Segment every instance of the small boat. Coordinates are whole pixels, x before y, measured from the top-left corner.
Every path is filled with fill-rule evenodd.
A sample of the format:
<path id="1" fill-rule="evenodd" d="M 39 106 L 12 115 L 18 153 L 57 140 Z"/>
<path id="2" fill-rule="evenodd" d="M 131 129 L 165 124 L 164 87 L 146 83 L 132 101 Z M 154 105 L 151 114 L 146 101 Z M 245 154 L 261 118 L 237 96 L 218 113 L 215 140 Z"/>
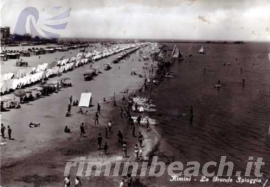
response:
<path id="1" fill-rule="evenodd" d="M 192 56 L 192 51 L 191 53 L 192 49 L 192 45 L 191 45 L 188 50 L 188 56 Z"/>
<path id="2" fill-rule="evenodd" d="M 203 46 L 202 46 L 199 51 L 200 54 L 205 54 L 205 50 Z"/>
<path id="3" fill-rule="evenodd" d="M 172 58 L 174 59 L 178 59 L 182 60 L 182 55 L 178 47 L 175 45 L 173 50 L 172 53 Z"/>

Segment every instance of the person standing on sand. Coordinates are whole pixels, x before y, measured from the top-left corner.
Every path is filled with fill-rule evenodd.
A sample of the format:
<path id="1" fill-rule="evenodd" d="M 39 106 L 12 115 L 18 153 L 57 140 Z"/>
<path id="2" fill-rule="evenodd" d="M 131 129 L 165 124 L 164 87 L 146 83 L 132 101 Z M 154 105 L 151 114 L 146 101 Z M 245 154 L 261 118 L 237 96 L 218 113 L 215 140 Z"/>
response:
<path id="1" fill-rule="evenodd" d="M 150 124 L 148 118 L 147 120 L 146 126 L 147 128 L 148 133 L 150 130 Z"/>
<path id="2" fill-rule="evenodd" d="M 109 132 L 112 133 L 112 123 L 113 122 L 109 121 L 108 126 Z"/>
<path id="3" fill-rule="evenodd" d="M 84 123 L 81 123 L 80 128 L 80 132 L 81 130 L 80 136 L 83 136 L 81 137 L 85 136 L 85 134 Z"/>
<path id="4" fill-rule="evenodd" d="M 82 187 L 82 184 L 79 177 L 77 175 L 75 178 L 75 183 L 74 181 L 75 187 Z"/>
<path id="5" fill-rule="evenodd" d="M 135 160 L 139 159 L 139 149 L 137 143 L 135 146 L 135 151 L 134 149 L 135 153 Z"/>
<path id="6" fill-rule="evenodd" d="M 132 179 L 131 174 L 128 174 L 127 177 L 127 181 L 128 187 L 131 187 L 132 185 Z"/>
<path id="7" fill-rule="evenodd" d="M 123 157 L 126 158 L 127 156 L 127 144 L 124 140 L 122 146 L 123 153 Z"/>
<path id="8" fill-rule="evenodd" d="M 140 114 L 137 118 L 137 125 L 140 125 L 141 120 L 141 116 Z"/>
<path id="9" fill-rule="evenodd" d="M 98 121 L 99 117 L 98 112 L 95 113 L 95 119 L 94 117 L 95 122 L 94 120 L 95 124 L 96 126 L 96 124 L 99 125 L 99 119 Z"/>
<path id="10" fill-rule="evenodd" d="M 97 140 L 98 140 L 98 150 L 100 150 L 102 142 L 102 138 L 100 133 L 99 136 Z"/>
<path id="11" fill-rule="evenodd" d="M 66 187 L 70 187 L 71 185 L 71 181 L 69 176 L 67 176 L 66 178 L 65 176 L 64 182 L 64 186 Z"/>
<path id="12" fill-rule="evenodd" d="M 132 131 L 133 137 L 136 137 L 136 132 L 135 125 L 133 125 L 133 130 Z"/>
<path id="13" fill-rule="evenodd" d="M 120 115 L 121 119 L 123 116 L 123 112 L 124 112 L 122 107 L 120 107 Z"/>
<path id="14" fill-rule="evenodd" d="M 11 141 L 12 137 L 11 139 L 12 128 L 11 130 L 10 126 L 8 126 L 8 136 Z"/>
<path id="15" fill-rule="evenodd" d="M 4 139 L 5 137 L 5 132 L 6 128 L 3 124 L 2 122 L 1 127 L 1 135 Z"/>
<path id="16" fill-rule="evenodd" d="M 118 131 L 118 142 L 121 143 L 123 142 L 123 136 L 121 132 L 122 131 Z"/>
<path id="17" fill-rule="evenodd" d="M 139 136 L 138 138 L 140 147 L 142 147 L 143 139 L 144 139 L 142 134 L 141 133 L 140 131 Z"/>
<path id="18" fill-rule="evenodd" d="M 72 103 L 72 94 L 70 97 L 70 106 Z"/>
<path id="19" fill-rule="evenodd" d="M 130 123 L 130 127 L 131 129 L 135 126 L 133 118 L 129 118 L 128 121 Z"/>
<path id="20" fill-rule="evenodd" d="M 242 79 L 242 86 L 245 87 L 245 79 Z"/>
<path id="21" fill-rule="evenodd" d="M 97 113 L 101 114 L 100 113 L 101 111 L 101 107 L 99 103 L 97 105 Z"/>
<path id="22" fill-rule="evenodd" d="M 106 141 L 105 143 L 104 148 L 104 154 L 107 155 L 108 146 Z"/>

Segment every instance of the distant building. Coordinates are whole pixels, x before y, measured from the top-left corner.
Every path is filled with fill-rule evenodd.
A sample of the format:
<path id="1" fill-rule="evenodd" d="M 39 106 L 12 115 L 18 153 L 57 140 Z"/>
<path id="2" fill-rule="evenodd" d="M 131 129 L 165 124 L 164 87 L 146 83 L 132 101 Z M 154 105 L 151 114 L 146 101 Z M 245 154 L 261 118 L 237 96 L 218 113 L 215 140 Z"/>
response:
<path id="1" fill-rule="evenodd" d="M 1 41 L 1 44 L 5 44 L 9 41 L 10 35 L 10 27 L 2 27 L 0 28 L 1 32 L 1 36 L 0 34 Z"/>

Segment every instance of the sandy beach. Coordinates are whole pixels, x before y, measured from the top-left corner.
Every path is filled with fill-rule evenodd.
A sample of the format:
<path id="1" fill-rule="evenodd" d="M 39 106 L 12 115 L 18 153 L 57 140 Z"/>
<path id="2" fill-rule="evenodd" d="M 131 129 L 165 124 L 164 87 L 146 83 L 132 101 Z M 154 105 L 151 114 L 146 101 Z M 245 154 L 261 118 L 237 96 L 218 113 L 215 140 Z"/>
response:
<path id="1" fill-rule="evenodd" d="M 130 93 L 138 89 L 144 80 L 138 76 L 130 76 L 132 69 L 136 69 L 142 74 L 146 74 L 142 68 L 146 61 L 141 61 L 137 51 L 127 60 L 122 60 L 119 64 L 113 64 L 111 71 L 103 71 L 104 64 L 112 61 L 118 55 L 116 55 L 97 61 L 94 66 L 100 66 L 102 73 L 91 81 L 84 81 L 83 76 L 86 66 L 77 69 L 64 75 L 70 78 L 70 82 L 74 85 L 70 88 L 66 88 L 48 97 L 43 98 L 24 105 L 19 109 L 1 114 L 2 123 L 10 125 L 13 129 L 12 136 L 15 140 L 11 141 L 7 141 L 7 144 L 1 147 L 1 159 L 2 175 L 1 179 L 4 186 L 39 185 L 58 186 L 62 181 L 64 165 L 67 160 L 76 156 L 85 156 L 89 154 L 94 158 L 98 158 L 99 151 L 97 151 L 96 139 L 99 132 L 104 134 L 104 129 L 111 117 L 115 124 L 113 137 L 108 140 L 110 148 L 110 154 L 121 157 L 122 153 L 116 138 L 116 134 L 117 130 L 128 131 L 124 122 L 119 121 L 119 109 L 112 108 L 112 98 L 115 93 L 117 101 L 121 99 L 124 91 L 128 89 Z M 69 98 L 72 94 L 74 100 L 79 99 L 80 94 L 85 91 L 90 91 L 93 95 L 93 101 L 94 106 L 88 109 L 88 115 L 77 114 L 79 107 L 72 107 L 72 117 L 65 117 L 66 109 L 69 102 Z M 55 175 L 57 181 L 39 181 L 39 179 L 31 184 L 25 179 L 37 173 L 41 176 Z M 101 102 L 101 110 L 100 125 L 94 125 L 93 117 L 96 110 L 96 103 Z M 80 138 L 79 125 L 84 121 L 87 135 L 86 138 Z M 128 136 L 125 132 L 125 135 L 132 145 L 132 149 L 129 150 L 129 154 L 133 156 L 133 148 L 138 138 L 129 140 Z M 29 122 L 39 123 L 42 125 L 38 128 L 29 128 Z M 72 134 L 64 134 L 64 128 L 67 125 L 71 130 Z M 145 48 L 144 55 L 149 55 L 149 48 Z M 109 102 L 104 104 L 102 101 L 105 97 Z M 26 176 L 25 170 L 27 166 L 28 171 Z M 13 180 L 10 175 L 16 176 Z M 31 167 L 39 163 L 37 167 Z M 48 164 L 52 165 L 50 170 Z M 43 167 L 42 171 L 39 170 Z"/>

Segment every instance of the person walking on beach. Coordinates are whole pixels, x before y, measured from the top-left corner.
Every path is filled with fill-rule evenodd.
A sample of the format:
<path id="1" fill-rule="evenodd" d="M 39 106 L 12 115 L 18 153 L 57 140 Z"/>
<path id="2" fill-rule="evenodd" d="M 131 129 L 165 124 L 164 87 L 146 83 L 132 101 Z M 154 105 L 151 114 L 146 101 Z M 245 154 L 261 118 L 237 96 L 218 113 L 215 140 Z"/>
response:
<path id="1" fill-rule="evenodd" d="M 142 134 L 141 133 L 140 131 L 139 136 L 138 138 L 140 147 L 142 147 L 143 139 L 144 139 Z"/>
<path id="2" fill-rule="evenodd" d="M 123 142 L 123 136 L 121 132 L 122 131 L 118 131 L 118 142 L 121 143 Z"/>
<path id="3" fill-rule="evenodd" d="M 3 124 L 2 122 L 1 127 L 1 135 L 4 139 L 5 137 L 5 132 L 6 128 Z"/>
<path id="4" fill-rule="evenodd" d="M 72 112 L 71 111 L 71 104 L 69 104 L 68 107 L 68 113 Z"/>
<path id="5" fill-rule="evenodd" d="M 8 136 L 11 141 L 12 137 L 11 139 L 12 128 L 11 130 L 10 126 L 8 126 Z"/>
<path id="6" fill-rule="evenodd" d="M 242 79 L 242 86 L 245 87 L 245 79 Z"/>
<path id="7" fill-rule="evenodd" d="M 85 136 L 85 134 L 84 123 L 81 123 L 80 128 L 80 133 L 81 131 L 80 136 L 83 136 L 81 137 Z"/>
<path id="8" fill-rule="evenodd" d="M 97 140 L 98 140 L 98 150 L 100 150 L 102 142 L 102 138 L 100 133 Z"/>
<path id="9" fill-rule="evenodd" d="M 95 126 L 96 124 L 99 125 L 99 116 L 97 111 L 95 114 L 95 119 L 94 117 L 95 122 Z"/>
<path id="10" fill-rule="evenodd" d="M 108 126 L 109 132 L 112 133 L 112 123 L 113 122 L 109 121 Z"/>
<path id="11" fill-rule="evenodd" d="M 126 158 L 127 156 L 127 144 L 124 140 L 122 146 L 123 153 L 123 157 Z"/>
<path id="12" fill-rule="evenodd" d="M 70 99 L 70 106 L 72 103 L 72 94 L 69 99 Z"/>
<path id="13" fill-rule="evenodd" d="M 140 125 L 141 119 L 142 118 L 140 114 L 137 118 L 137 125 Z"/>
<path id="14" fill-rule="evenodd" d="M 133 118 L 129 118 L 128 121 L 130 123 L 130 127 L 132 130 L 133 126 L 135 126 Z"/>
<path id="15" fill-rule="evenodd" d="M 146 126 L 148 133 L 150 130 L 150 124 L 148 119 L 146 120 L 147 122 L 146 121 Z"/>
<path id="16" fill-rule="evenodd" d="M 135 146 L 135 151 L 134 149 L 135 155 L 135 160 L 138 160 L 139 158 L 139 148 L 137 144 Z"/>
<path id="17" fill-rule="evenodd" d="M 104 149 L 104 154 L 107 155 L 108 147 L 107 142 L 105 142 Z"/>
<path id="18" fill-rule="evenodd" d="M 132 178 L 132 177 L 130 173 L 127 175 L 127 183 L 128 187 L 131 187 L 132 185 L 132 181 L 133 183 Z"/>
<path id="19" fill-rule="evenodd" d="M 82 184 L 80 179 L 77 175 L 75 178 L 74 185 L 75 183 L 75 187 L 82 187 Z"/>
<path id="20" fill-rule="evenodd" d="M 97 105 L 97 112 L 99 115 L 101 111 L 101 107 L 99 103 Z"/>
<path id="21" fill-rule="evenodd" d="M 135 125 L 133 125 L 133 127 L 132 131 L 133 137 L 136 137 L 136 132 Z"/>
<path id="22" fill-rule="evenodd" d="M 138 105 L 136 101 L 134 106 L 135 108 L 135 112 L 139 111 L 138 110 Z"/>
<path id="23" fill-rule="evenodd" d="M 124 95 L 123 95 L 122 99 L 122 103 L 124 103 L 126 99 Z"/>
<path id="24" fill-rule="evenodd" d="M 71 185 L 71 181 L 69 176 L 67 176 L 66 178 L 65 176 L 64 182 L 64 186 L 66 187 L 70 187 Z"/>
<path id="25" fill-rule="evenodd" d="M 120 116 L 122 119 L 123 115 L 123 111 L 124 113 L 123 107 L 120 107 Z"/>

